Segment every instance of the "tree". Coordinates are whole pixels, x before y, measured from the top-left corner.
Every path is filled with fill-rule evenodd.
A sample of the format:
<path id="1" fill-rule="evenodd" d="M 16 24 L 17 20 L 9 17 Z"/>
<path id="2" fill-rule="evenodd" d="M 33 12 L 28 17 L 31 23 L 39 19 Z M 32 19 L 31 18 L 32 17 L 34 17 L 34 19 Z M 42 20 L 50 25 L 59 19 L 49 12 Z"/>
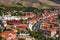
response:
<path id="1" fill-rule="evenodd" d="M 35 37 L 36 35 L 37 34 L 33 31 L 30 31 L 28 28 L 28 32 L 30 33 L 30 36 Z"/>
<path id="2" fill-rule="evenodd" d="M 44 40 L 46 39 L 42 33 L 41 33 L 39 29 L 37 32 L 36 32 L 28 30 L 28 32 L 31 34 L 29 35 L 37 39 L 37 40 L 41 40 L 39 39 Z"/>
<path id="3" fill-rule="evenodd" d="M 58 16 L 58 19 L 60 19 L 60 13 Z"/>
<path id="4" fill-rule="evenodd" d="M 53 40 L 53 38 L 51 38 L 47 37 L 46 40 Z"/>
<path id="5" fill-rule="evenodd" d="M 38 30 L 36 34 L 38 35 L 36 35 L 36 39 L 41 40 L 39 39 L 44 40 L 47 39 L 45 37 L 39 29 Z"/>
<path id="6" fill-rule="evenodd" d="M 26 40 L 21 38 L 20 38 L 17 40 Z"/>
<path id="7" fill-rule="evenodd" d="M 19 20 L 21 21 L 22 24 L 24 20 L 23 19 Z"/>
<path id="8" fill-rule="evenodd" d="M 20 2 L 16 3 L 18 5 L 22 6 L 22 3 L 18 3 Z"/>
<path id="9" fill-rule="evenodd" d="M 0 35 L 0 40 L 2 40 L 2 37 Z"/>

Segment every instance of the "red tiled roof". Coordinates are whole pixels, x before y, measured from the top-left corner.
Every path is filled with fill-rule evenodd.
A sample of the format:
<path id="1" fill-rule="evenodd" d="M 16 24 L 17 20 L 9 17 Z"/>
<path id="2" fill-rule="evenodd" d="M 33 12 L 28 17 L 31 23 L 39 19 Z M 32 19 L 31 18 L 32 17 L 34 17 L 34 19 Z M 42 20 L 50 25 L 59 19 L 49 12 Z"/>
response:
<path id="1" fill-rule="evenodd" d="M 7 34 L 12 33 L 13 35 L 17 33 L 15 32 L 2 32 L 1 35 L 9 35 Z"/>
<path id="2" fill-rule="evenodd" d="M 54 18 L 54 16 L 52 16 L 51 15 L 50 20 L 53 20 Z"/>
<path id="3" fill-rule="evenodd" d="M 19 20 L 11 20 L 10 22 L 14 23 L 19 22 L 21 21 Z"/>
<path id="4" fill-rule="evenodd" d="M 29 13 L 27 13 L 27 15 L 32 15 Z"/>
<path id="5" fill-rule="evenodd" d="M 12 37 L 10 40 L 14 40 Z"/>
<path id="6" fill-rule="evenodd" d="M 40 19 L 38 18 L 33 18 L 33 20 L 37 20 L 36 21 Z"/>
<path id="7" fill-rule="evenodd" d="M 1 36 L 4 38 L 8 37 L 8 36 L 10 33 L 16 36 L 16 32 L 12 31 L 13 32 L 4 32 L 0 33 L 0 37 Z"/>
<path id="8" fill-rule="evenodd" d="M 16 26 L 16 28 L 27 28 L 27 26 Z"/>

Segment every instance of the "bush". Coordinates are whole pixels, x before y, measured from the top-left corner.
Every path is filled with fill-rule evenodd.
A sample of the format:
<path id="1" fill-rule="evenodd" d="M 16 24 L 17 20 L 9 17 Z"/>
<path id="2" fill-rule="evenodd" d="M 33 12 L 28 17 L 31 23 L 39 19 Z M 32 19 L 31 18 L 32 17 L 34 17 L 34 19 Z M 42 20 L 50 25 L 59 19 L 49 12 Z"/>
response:
<path id="1" fill-rule="evenodd" d="M 16 3 L 18 5 L 22 6 L 22 3 L 18 3 L 20 2 Z"/>

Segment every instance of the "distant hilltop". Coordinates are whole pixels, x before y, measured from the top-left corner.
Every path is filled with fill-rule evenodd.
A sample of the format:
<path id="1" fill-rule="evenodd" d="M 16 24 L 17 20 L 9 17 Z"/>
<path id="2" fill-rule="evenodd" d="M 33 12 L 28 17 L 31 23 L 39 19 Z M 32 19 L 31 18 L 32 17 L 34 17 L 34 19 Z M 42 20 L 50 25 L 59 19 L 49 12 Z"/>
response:
<path id="1" fill-rule="evenodd" d="M 52 1 L 58 4 L 60 4 L 60 0 L 50 0 L 48 1 Z"/>
<path id="2" fill-rule="evenodd" d="M 40 5 L 40 2 L 47 5 L 52 6 L 59 6 L 60 8 L 60 4 L 57 3 L 51 0 L 0 0 L 0 4 L 5 4 L 3 5 L 7 4 L 8 5 L 14 2 L 19 2 L 23 1 L 26 2 L 35 3 L 39 3 Z M 60 3 L 60 2 L 59 1 L 59 3 Z M 27 4 L 28 4 L 29 3 L 27 3 Z"/>
<path id="3" fill-rule="evenodd" d="M 35 3 L 39 3 L 39 0 L 0 0 L 0 4 L 6 5 L 7 3 L 7 5 L 11 4 L 15 2 L 19 2 L 23 1 L 24 2 Z"/>
<path id="4" fill-rule="evenodd" d="M 23 1 L 35 3 L 39 3 L 40 0 L 4 0 L 0 0 L 0 2 L 6 2 L 4 3 L 15 2 L 19 2 Z M 50 1 L 60 4 L 60 0 L 41 0 L 42 1 L 44 2 L 45 1 L 45 2 Z"/>
<path id="5" fill-rule="evenodd" d="M 4 3 L 13 2 L 19 2 L 24 1 L 29 2 L 36 3 L 40 2 L 37 0 L 0 0 L 0 2 L 6 2 Z"/>
<path id="6" fill-rule="evenodd" d="M 41 2 L 48 5 L 53 6 L 59 6 L 60 8 L 60 4 L 56 3 L 57 1 L 58 3 L 58 0 L 52 1 L 54 0 L 38 0 Z M 60 1 L 59 0 L 59 2 L 60 2 Z"/>

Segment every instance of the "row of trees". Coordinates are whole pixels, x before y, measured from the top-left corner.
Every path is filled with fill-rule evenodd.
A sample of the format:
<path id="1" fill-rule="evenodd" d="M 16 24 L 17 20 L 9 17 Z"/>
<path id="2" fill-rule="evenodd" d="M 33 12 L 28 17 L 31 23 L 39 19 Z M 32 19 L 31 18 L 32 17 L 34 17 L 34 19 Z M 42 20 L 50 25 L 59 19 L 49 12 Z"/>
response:
<path id="1" fill-rule="evenodd" d="M 17 12 L 19 16 L 20 15 L 22 14 L 19 14 L 19 11 L 28 12 L 34 12 L 38 11 L 36 12 L 40 11 L 36 8 L 30 7 L 23 7 L 25 6 L 21 7 L 8 7 L 0 5 L 0 7 L 3 7 L 1 8 L 0 9 L 0 15 L 1 17 L 4 12 L 4 14 L 9 11 L 10 12 L 14 14 L 12 15 L 16 15 Z M 18 11 L 15 13 L 13 13 L 13 11 Z"/>
<path id="2" fill-rule="evenodd" d="M 0 8 L 0 15 L 1 17 L 2 13 L 5 13 L 9 11 L 10 11 L 12 14 L 14 10 L 18 12 L 16 13 L 19 13 L 19 11 L 30 12 L 40 13 L 40 12 L 44 13 L 42 12 L 46 9 L 39 8 L 41 9 L 37 8 L 31 7 L 23 7 L 25 6 L 19 7 L 9 7 L 1 5 L 0 6 L 1 7 L 3 8 Z M 55 10 L 55 8 L 48 8 L 45 10 Z M 19 4 L 18 2 L 17 4 Z"/>
<path id="3" fill-rule="evenodd" d="M 15 7 L 7 7 L 7 6 L 0 5 L 0 7 L 4 7 L 1 9 L 0 10 L 3 10 L 3 8 L 5 8 L 4 10 L 6 11 L 12 11 L 12 10 L 20 11 L 20 10 L 23 10 L 23 11 L 30 11 L 30 12 L 34 12 L 34 10 L 38 11 L 38 9 L 33 7 L 24 7 L 23 5 L 22 7 L 17 7 L 15 6 Z M 19 4 L 19 3 L 18 3 Z"/>
<path id="4" fill-rule="evenodd" d="M 33 37 L 37 39 L 35 40 L 53 40 L 53 38 L 48 38 L 50 37 L 46 38 L 40 30 L 39 30 L 36 32 L 28 30 L 28 32 L 31 34 L 29 35 Z"/>

